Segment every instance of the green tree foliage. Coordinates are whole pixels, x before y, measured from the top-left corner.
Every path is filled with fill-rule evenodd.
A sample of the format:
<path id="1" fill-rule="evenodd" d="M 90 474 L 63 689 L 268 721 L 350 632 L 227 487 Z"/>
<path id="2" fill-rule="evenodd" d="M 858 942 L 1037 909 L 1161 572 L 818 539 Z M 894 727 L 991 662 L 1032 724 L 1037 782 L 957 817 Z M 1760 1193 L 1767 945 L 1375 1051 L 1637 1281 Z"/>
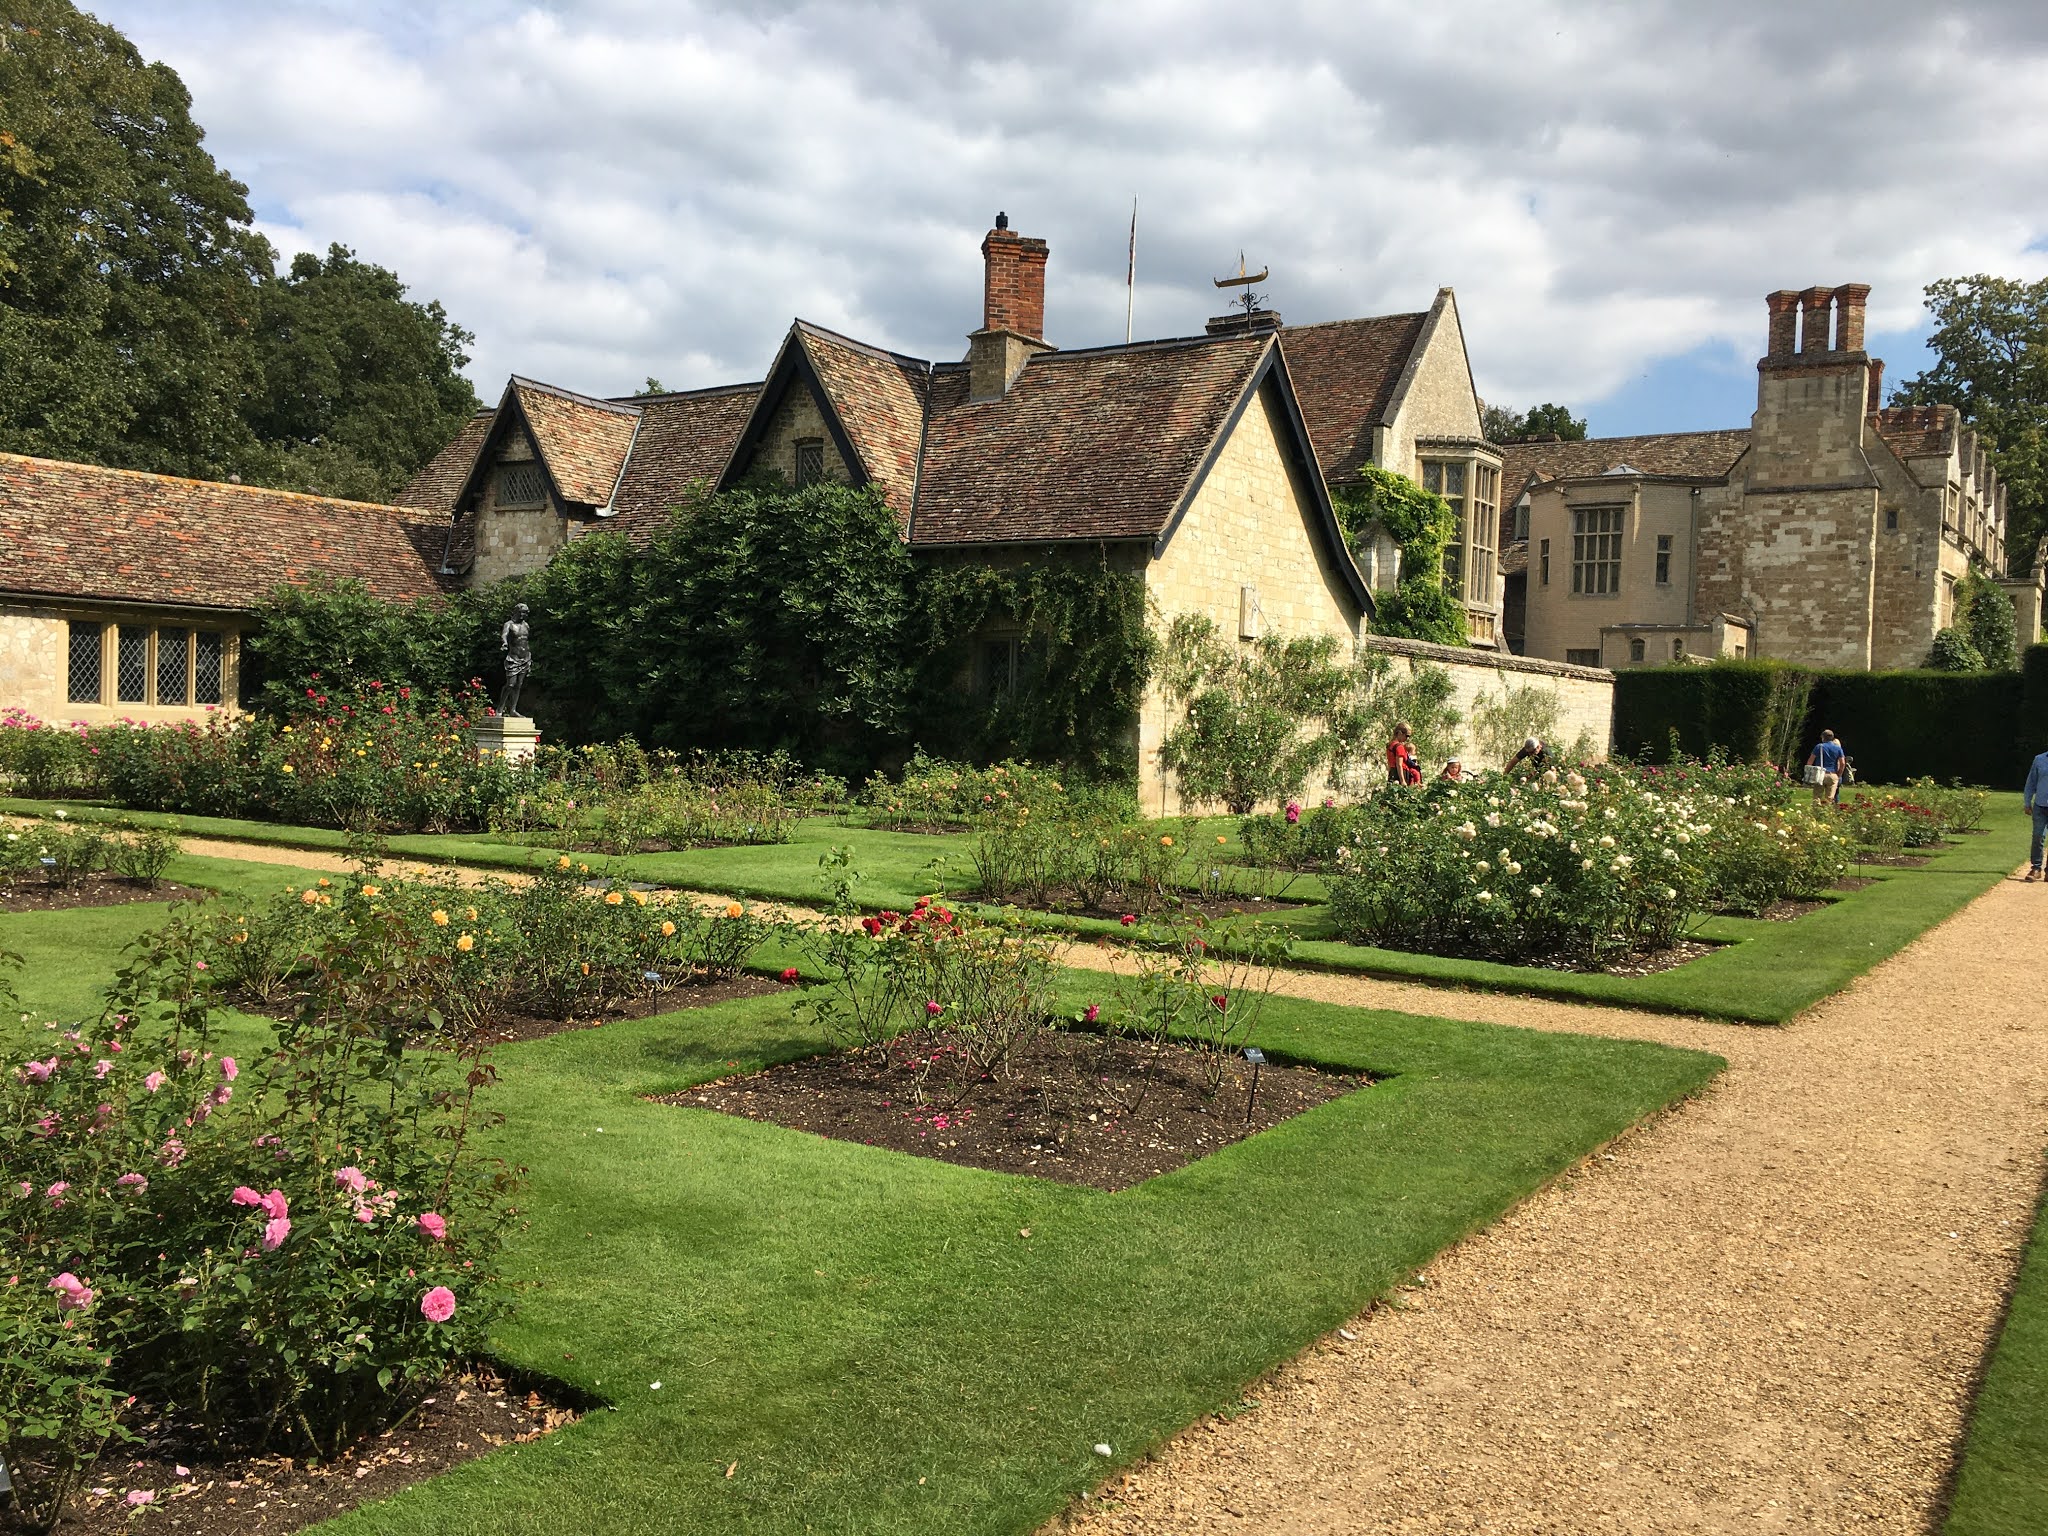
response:
<path id="1" fill-rule="evenodd" d="M 336 244 L 323 259 L 306 252 L 294 258 L 286 275 L 261 286 L 256 340 L 261 380 L 245 412 L 260 445 L 245 477 L 279 487 L 374 501 L 387 498 L 461 430 L 480 403 L 462 371 L 473 336 L 450 321 L 439 302 L 411 302 L 398 276 Z"/>
<path id="2" fill-rule="evenodd" d="M 272 272 L 269 245 L 253 231 L 244 187 L 216 167 L 190 114 L 190 96 L 171 69 L 146 63 L 121 34 L 61 0 L 12 0 L 0 17 L 0 448 L 182 474 L 220 476 L 246 463 L 254 438 L 240 412 L 259 370 L 253 338 L 261 284 Z"/>
<path id="3" fill-rule="evenodd" d="M 307 689 L 338 696 L 356 693 L 372 682 L 407 685 L 428 693 L 448 693 L 482 672 L 481 637 L 487 621 L 482 597 L 466 593 L 409 604 L 388 604 L 376 598 L 362 582 L 351 578 L 277 587 L 263 606 L 244 647 L 245 686 L 260 707 L 279 713 L 302 709 Z"/>
<path id="4" fill-rule="evenodd" d="M 1936 365 L 1902 384 L 1893 394 L 1894 403 L 1945 403 L 1955 406 L 1984 436 L 2007 492 L 2010 516 L 2008 550 L 2016 569 L 2030 569 L 2043 532 L 2048 530 L 2048 279 L 2028 282 L 1980 274 L 1936 281 L 1926 288 L 1926 303 L 1935 328 L 1927 341 Z"/>
<path id="5" fill-rule="evenodd" d="M 1546 402 L 1521 413 L 1509 407 L 1486 405 L 1482 411 L 1482 433 L 1490 442 L 1505 444 L 1550 439 L 1565 441 L 1583 441 L 1588 436 L 1588 422 L 1583 418 L 1574 417 L 1567 406 Z"/>
<path id="6" fill-rule="evenodd" d="M 145 61 L 121 34 L 62 0 L 11 0 L 0 16 L 0 449 L 126 467 L 373 498 L 387 496 L 449 439 L 477 402 L 461 373 L 468 339 L 437 306 L 406 302 L 397 277 L 333 247 L 325 261 L 302 255 L 280 279 L 271 246 L 253 228 L 245 188 L 213 162 L 176 73 Z"/>
<path id="7" fill-rule="evenodd" d="M 1989 670 L 2004 671 L 2017 667 L 2017 622 L 2014 606 L 2009 594 L 1992 579 L 1973 569 L 1961 584 L 1958 596 L 1958 624 Z"/>
<path id="8" fill-rule="evenodd" d="M 1926 663 L 1929 669 L 1950 672 L 1971 672 L 1985 670 L 1985 658 L 1973 643 L 1965 630 L 1954 627 L 1945 627 L 1936 632 Z"/>
<path id="9" fill-rule="evenodd" d="M 1336 489 L 1332 498 L 1347 541 L 1357 548 L 1375 526 L 1383 527 L 1401 549 L 1400 579 L 1395 591 L 1376 595 L 1375 633 L 1451 645 L 1463 645 L 1469 637 L 1463 605 L 1444 585 L 1445 552 L 1458 535 L 1457 515 L 1445 499 L 1401 475 L 1367 464 L 1360 485 Z"/>

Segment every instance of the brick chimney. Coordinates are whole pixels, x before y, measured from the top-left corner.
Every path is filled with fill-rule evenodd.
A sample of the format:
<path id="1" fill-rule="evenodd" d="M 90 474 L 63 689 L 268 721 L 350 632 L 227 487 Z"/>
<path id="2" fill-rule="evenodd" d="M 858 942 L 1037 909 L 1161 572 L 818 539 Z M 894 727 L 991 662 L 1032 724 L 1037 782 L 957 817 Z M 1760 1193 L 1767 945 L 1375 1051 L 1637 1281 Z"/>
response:
<path id="1" fill-rule="evenodd" d="M 1869 363 L 1867 398 L 1866 411 L 1875 412 L 1881 409 L 1883 402 L 1882 387 L 1885 365 L 1882 359 L 1872 358 Z"/>
<path id="2" fill-rule="evenodd" d="M 1241 310 L 1221 316 L 1211 317 L 1205 322 L 1205 332 L 1211 336 L 1230 336 L 1267 334 L 1280 331 L 1285 325 L 1278 311 L 1259 309 L 1248 315 Z"/>
<path id="3" fill-rule="evenodd" d="M 981 247 L 985 263 L 984 325 L 969 336 L 970 398 L 979 402 L 1004 396 L 1034 352 L 1050 349 L 1044 338 L 1044 276 L 1049 247 L 1044 240 L 1020 236 L 1009 229 L 1007 215 L 999 212 Z"/>
<path id="4" fill-rule="evenodd" d="M 1827 352 L 1830 348 L 1830 315 L 1833 290 L 1827 287 L 1815 286 L 1802 291 L 1798 296 L 1802 314 L 1800 352 L 1802 356 Z"/>
<path id="5" fill-rule="evenodd" d="M 1834 290 L 1836 313 L 1835 349 L 1841 351 L 1862 351 L 1865 344 L 1865 311 L 1870 285 L 1853 283 L 1840 286 Z"/>
<path id="6" fill-rule="evenodd" d="M 1789 358 L 1797 351 L 1797 334 L 1799 293 L 1789 290 L 1781 290 L 1768 295 L 1766 300 L 1769 313 L 1769 333 L 1767 356 L 1774 359 Z"/>

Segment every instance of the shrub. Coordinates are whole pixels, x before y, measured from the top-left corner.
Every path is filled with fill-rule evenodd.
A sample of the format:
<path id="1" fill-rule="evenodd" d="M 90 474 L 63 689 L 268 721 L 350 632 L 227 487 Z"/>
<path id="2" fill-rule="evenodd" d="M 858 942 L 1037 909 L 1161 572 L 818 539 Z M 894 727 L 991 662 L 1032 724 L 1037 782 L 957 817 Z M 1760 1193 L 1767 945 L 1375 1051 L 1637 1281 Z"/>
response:
<path id="1" fill-rule="evenodd" d="M 1300 792 L 1313 772 L 1331 759 L 1328 723 L 1346 697 L 1347 680 L 1335 637 L 1262 637 L 1249 649 L 1226 645 L 1212 619 L 1184 613 L 1171 620 L 1165 643 L 1163 681 L 1167 699 L 1184 713 L 1162 742 L 1161 763 L 1176 775 L 1183 797 L 1194 802 L 1222 801 L 1231 812 L 1246 814 L 1257 804 Z"/>
<path id="2" fill-rule="evenodd" d="M 219 979 L 208 960 L 212 918 L 186 909 L 135 945 L 99 1019 L 0 1051 L 0 1154 L 10 1182 L 0 1194 L 0 1252 L 23 1283 L 7 1289 L 8 1361 L 0 1380 L 0 1442 L 25 1504 L 49 1519 L 137 1397 L 208 1425 L 323 1458 L 427 1389 L 456 1361 L 482 1348 L 495 1315 L 495 1260 L 514 1175 L 476 1152 L 472 1134 L 489 1119 L 477 1095 L 493 1080 L 486 1060 L 403 1049 L 424 1025 L 435 956 L 370 896 L 352 893 L 337 903 L 347 915 L 302 954 L 303 1005 L 279 1027 L 277 1049 L 241 1063 L 214 1053 Z"/>
<path id="3" fill-rule="evenodd" d="M 36 797 L 50 797 L 82 790 L 92 783 L 91 765 L 82 727 L 48 725 L 22 709 L 10 707 L 0 711 L 0 774 L 11 778 L 17 792 Z"/>

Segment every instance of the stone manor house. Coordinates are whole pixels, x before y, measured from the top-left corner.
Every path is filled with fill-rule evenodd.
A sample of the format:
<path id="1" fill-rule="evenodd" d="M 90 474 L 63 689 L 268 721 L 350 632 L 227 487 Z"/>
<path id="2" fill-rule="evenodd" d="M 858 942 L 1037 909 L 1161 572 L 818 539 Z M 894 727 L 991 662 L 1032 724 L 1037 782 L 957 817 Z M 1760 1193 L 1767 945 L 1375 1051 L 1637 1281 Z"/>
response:
<path id="1" fill-rule="evenodd" d="M 1065 350 L 1046 339 L 1046 242 L 1017 234 L 1001 216 L 982 242 L 985 309 L 960 361 L 914 359 L 796 320 L 762 380 L 655 396 L 599 398 L 518 376 L 387 508 L 0 455 L 0 700 L 49 719 L 176 719 L 235 701 L 238 634 L 276 581 L 354 575 L 394 599 L 531 572 L 571 540 L 608 527 L 643 541 L 695 482 L 728 487 L 766 468 L 799 485 L 823 477 L 874 488 L 896 513 L 907 544 L 936 558 L 1102 557 L 1139 572 L 1162 615 L 1198 610 L 1241 639 L 1265 633 L 1367 635 L 1377 587 L 1396 577 L 1390 549 L 1355 559 L 1341 538 L 1330 495 L 1372 463 L 1439 487 L 1461 513 L 1454 563 L 1476 640 L 1492 647 L 1499 624 L 1499 451 L 1485 442 L 1454 293 L 1444 288 L 1422 312 L 1290 327 L 1269 311 L 1218 317 L 1198 336 Z M 1013 685 L 1026 637 L 995 632 L 981 638 L 979 687 Z M 1155 758 L 1169 719 L 1156 696 L 1135 724 L 1151 802 L 1168 803 Z M 1560 686 L 1569 669 L 1518 664 Z"/>
<path id="2" fill-rule="evenodd" d="M 2044 570 L 2038 554 L 2028 575 L 2006 579 L 2007 494 L 1979 441 L 1950 406 L 1881 406 L 1883 364 L 1864 350 L 1866 284 L 1771 293 L 1767 353 L 1758 363 L 1758 403 L 1749 428 L 1569 442 L 1519 443 L 1503 450 L 1508 523 L 1503 629 L 1517 653 L 1610 668 L 1714 657 L 1771 657 L 1826 667 L 1884 669 L 1921 666 L 1937 631 L 1954 622 L 1957 584 L 1973 565 L 1999 576 L 2016 601 L 2022 644 L 2040 633 Z"/>

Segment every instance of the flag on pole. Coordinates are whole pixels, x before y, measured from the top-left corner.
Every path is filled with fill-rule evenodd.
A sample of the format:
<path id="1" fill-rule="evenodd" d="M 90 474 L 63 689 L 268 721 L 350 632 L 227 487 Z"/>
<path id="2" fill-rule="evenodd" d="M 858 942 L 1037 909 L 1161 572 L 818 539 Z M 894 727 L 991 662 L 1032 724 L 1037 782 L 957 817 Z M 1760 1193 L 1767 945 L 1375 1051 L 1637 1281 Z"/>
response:
<path id="1" fill-rule="evenodd" d="M 1130 228 L 1127 273 L 1127 295 L 1126 344 L 1132 342 L 1132 321 L 1134 301 L 1137 200 L 1134 196 Z"/>

